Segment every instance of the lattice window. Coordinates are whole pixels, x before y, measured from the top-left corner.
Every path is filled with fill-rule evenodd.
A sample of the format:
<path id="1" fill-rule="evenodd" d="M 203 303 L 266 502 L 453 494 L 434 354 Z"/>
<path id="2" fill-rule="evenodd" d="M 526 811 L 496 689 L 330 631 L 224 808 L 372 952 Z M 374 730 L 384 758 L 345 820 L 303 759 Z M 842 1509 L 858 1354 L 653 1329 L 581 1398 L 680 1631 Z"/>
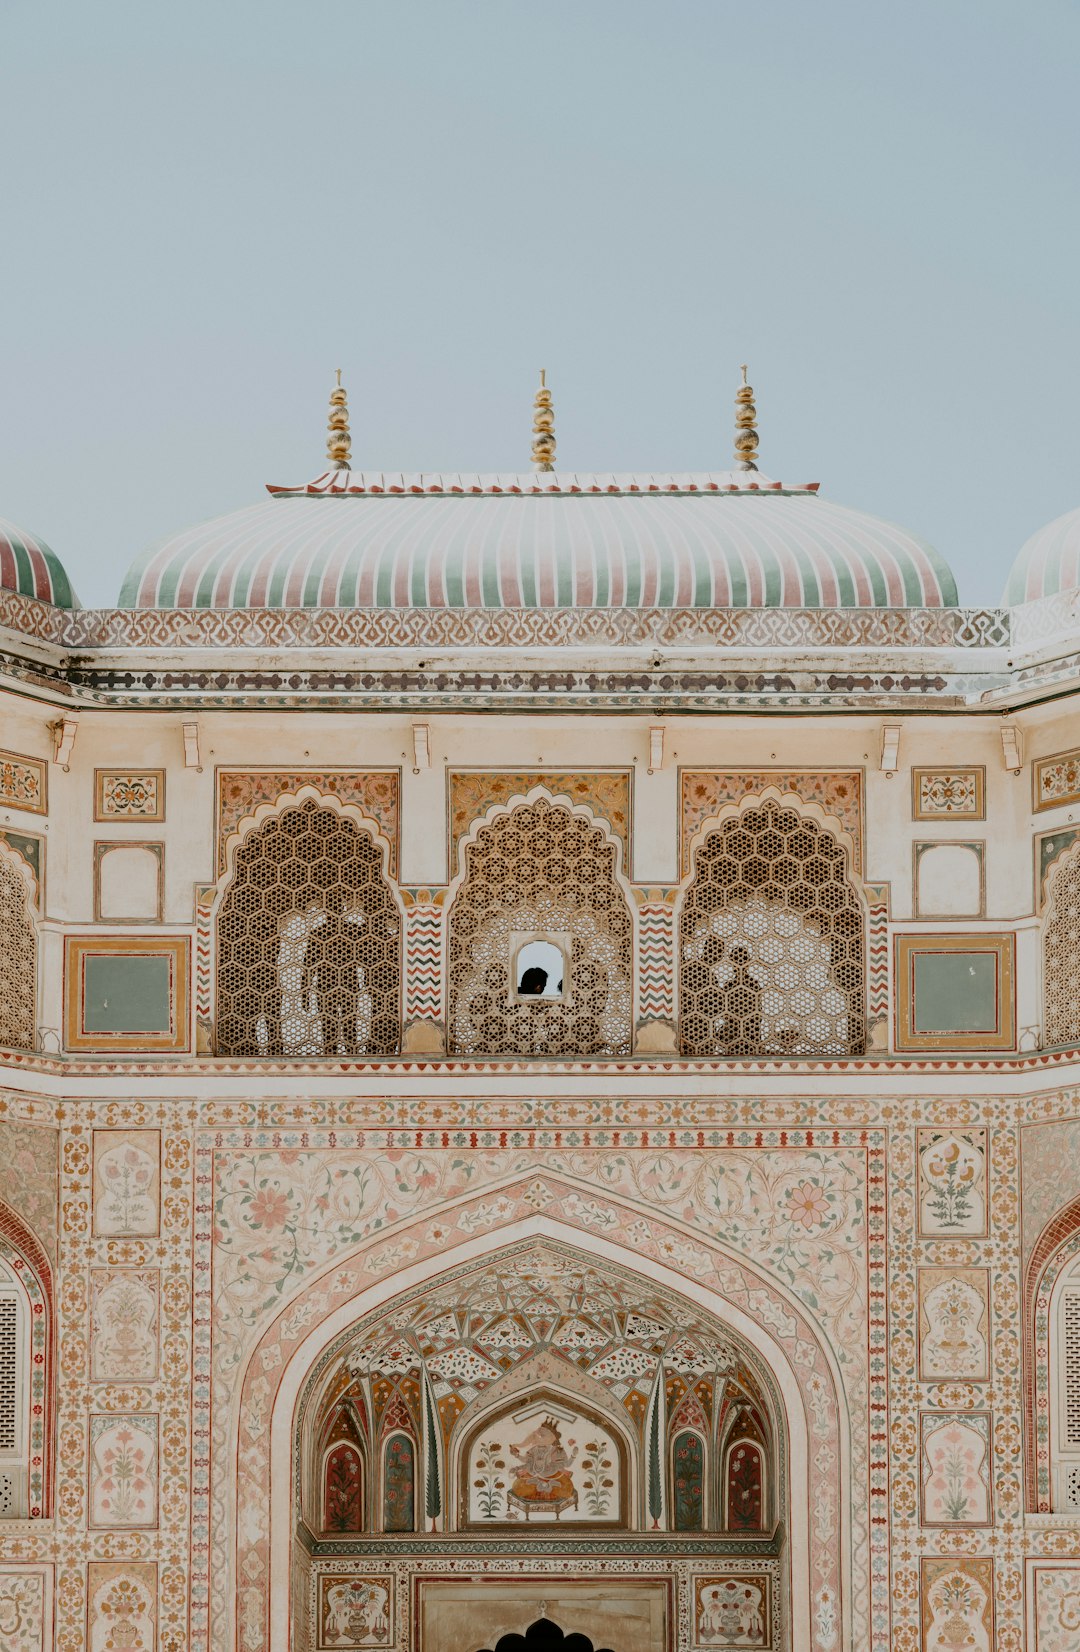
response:
<path id="1" fill-rule="evenodd" d="M 394 1053 L 400 1039 L 401 917 L 384 873 L 382 854 L 374 839 L 353 821 L 311 800 L 271 817 L 245 839 L 236 854 L 234 876 L 218 910 L 216 1043 L 219 1053 L 234 1055 L 321 1056 Z"/>
<path id="2" fill-rule="evenodd" d="M 1066 1447 L 1080 1450 L 1080 1288 L 1073 1287 L 1064 1291 L 1061 1310 L 1061 1366 L 1063 1378 L 1063 1421 L 1062 1442 Z"/>
<path id="3" fill-rule="evenodd" d="M 1080 1043 L 1080 847 L 1065 853 L 1054 872 L 1050 892 L 1050 901 L 1044 927 L 1044 1043 L 1049 1046 Z"/>
<path id="4" fill-rule="evenodd" d="M 629 1054 L 632 1035 L 632 918 L 615 876 L 616 850 L 599 827 L 542 797 L 494 820 L 466 848 L 466 876 L 454 902 L 449 921 L 450 1047 L 458 1054 L 568 1056 Z M 540 993 L 524 998 L 512 989 L 511 966 L 521 935 L 556 935 L 569 954 L 562 991 L 556 999 Z"/>
<path id="5" fill-rule="evenodd" d="M 0 1047 L 33 1049 L 35 1038 L 35 1001 L 37 948 L 35 927 L 28 907 L 27 888 L 13 855 L 0 850 Z"/>
<path id="6" fill-rule="evenodd" d="M 680 1048 L 686 1055 L 847 1055 L 860 1053 L 865 1046 L 864 927 L 861 903 L 849 880 L 846 851 L 829 833 L 793 809 L 769 800 L 719 825 L 697 849 L 694 876 L 680 920 Z"/>
<path id="7" fill-rule="evenodd" d="M 16 1518 L 26 1514 L 27 1471 L 26 1454 L 26 1387 L 28 1354 L 25 1311 L 16 1287 L 6 1286 L 0 1281 L 0 1518 Z"/>
<path id="8" fill-rule="evenodd" d="M 1069 1468 L 1063 1477 L 1063 1498 L 1064 1508 L 1068 1510 L 1080 1509 L 1080 1466 Z"/>

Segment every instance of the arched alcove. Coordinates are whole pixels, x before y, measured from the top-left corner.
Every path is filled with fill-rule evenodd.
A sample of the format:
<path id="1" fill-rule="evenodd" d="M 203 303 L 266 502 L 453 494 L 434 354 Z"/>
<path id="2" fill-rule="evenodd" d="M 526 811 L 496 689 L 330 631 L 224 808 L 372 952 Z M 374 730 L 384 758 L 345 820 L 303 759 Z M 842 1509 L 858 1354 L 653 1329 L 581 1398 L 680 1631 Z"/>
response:
<path id="1" fill-rule="evenodd" d="M 692 876 L 683 898 L 679 926 L 679 1048 L 685 1056 L 851 1055 L 861 1053 L 866 1043 L 865 966 L 865 911 L 853 879 L 848 845 L 796 801 L 769 794 L 748 800 L 724 819 L 704 829 L 692 849 Z"/>
<path id="2" fill-rule="evenodd" d="M 452 1053 L 467 1055 L 587 1056 L 629 1054 L 633 1029 L 633 919 L 628 892 L 621 877 L 621 844 L 586 811 L 536 791 L 475 826 L 461 849 L 462 865 L 448 915 L 448 1035 Z"/>
<path id="3" fill-rule="evenodd" d="M 401 1040 L 402 911 L 386 870 L 386 844 L 335 799 L 302 793 L 263 813 L 230 848 L 230 870 L 215 913 L 216 955 L 215 1045 L 218 1053 L 239 1056 L 301 1057 L 396 1053 Z"/>

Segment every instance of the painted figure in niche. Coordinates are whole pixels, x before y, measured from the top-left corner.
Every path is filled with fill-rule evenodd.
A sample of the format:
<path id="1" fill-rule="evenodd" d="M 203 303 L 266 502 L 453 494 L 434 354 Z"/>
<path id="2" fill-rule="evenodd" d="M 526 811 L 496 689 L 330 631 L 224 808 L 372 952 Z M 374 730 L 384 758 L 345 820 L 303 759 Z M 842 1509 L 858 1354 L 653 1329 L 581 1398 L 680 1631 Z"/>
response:
<path id="1" fill-rule="evenodd" d="M 925 1640 L 926 1652 L 992 1652 L 988 1623 L 988 1599 L 985 1591 L 973 1577 L 958 1568 L 937 1578 L 930 1588 L 927 1602 L 930 1620 Z"/>
<path id="2" fill-rule="evenodd" d="M 328 1646 L 357 1647 L 385 1644 L 389 1637 L 389 1588 L 370 1579 L 351 1578 L 330 1582 L 325 1589 L 322 1642 Z"/>
<path id="3" fill-rule="evenodd" d="M 740 1578 L 733 1577 L 708 1583 L 698 1588 L 697 1639 L 700 1644 L 708 1645 L 718 1643 L 726 1647 L 762 1647 L 766 1645 L 766 1628 L 764 1612 L 764 1591 L 761 1586 Z"/>
<path id="4" fill-rule="evenodd" d="M 577 1445 L 568 1453 L 562 1442 L 557 1422 L 548 1416 L 526 1437 L 520 1446 L 510 1445 L 510 1452 L 519 1459 L 508 1499 L 509 1511 L 512 1516 L 518 1508 L 527 1513 L 532 1505 L 558 1510 L 577 1506 L 577 1494 L 570 1469 L 578 1453 Z"/>
<path id="5" fill-rule="evenodd" d="M 324 1531 L 359 1532 L 363 1530 L 363 1473 L 359 1453 L 351 1446 L 343 1443 L 331 1451 L 326 1460 L 324 1486 Z"/>
<path id="6" fill-rule="evenodd" d="M 698 1531 L 704 1528 L 704 1443 L 697 1434 L 687 1431 L 676 1436 L 673 1448 L 673 1509 L 675 1529 L 679 1531 Z"/>
<path id="7" fill-rule="evenodd" d="M 728 1459 L 727 1494 L 728 1529 L 734 1531 L 761 1530 L 763 1510 L 762 1459 L 760 1448 L 751 1441 L 742 1440 L 734 1443 L 729 1450 Z"/>
<path id="8" fill-rule="evenodd" d="M 924 1438 L 925 1467 L 924 1500 L 924 1518 L 934 1524 L 989 1525 L 989 1495 L 987 1471 L 988 1442 L 977 1427 L 958 1418 L 950 1418 L 941 1426 L 931 1429 Z"/>
<path id="9" fill-rule="evenodd" d="M 412 1439 L 397 1433 L 386 1444 L 384 1462 L 384 1530 L 388 1532 L 413 1532 L 415 1525 L 415 1454 Z"/>
<path id="10" fill-rule="evenodd" d="M 934 1286 L 926 1295 L 924 1309 L 928 1330 L 923 1352 L 924 1377 L 938 1375 L 948 1378 L 982 1378 L 987 1365 L 987 1345 L 982 1327 L 987 1307 L 980 1293 L 967 1281 L 951 1276 Z"/>
<path id="11" fill-rule="evenodd" d="M 155 1225 L 156 1213 L 151 1195 L 157 1176 L 156 1159 L 129 1141 L 104 1150 L 97 1159 L 98 1194 L 102 1207 L 95 1211 L 97 1231 L 104 1235 L 149 1234 Z"/>
<path id="12" fill-rule="evenodd" d="M 983 1155 L 971 1141 L 962 1136 L 950 1134 L 942 1137 L 925 1149 L 922 1156 L 923 1189 L 920 1214 L 921 1228 L 924 1234 L 969 1232 L 978 1234 L 985 1231 L 986 1210 L 983 1186 L 984 1166 Z"/>

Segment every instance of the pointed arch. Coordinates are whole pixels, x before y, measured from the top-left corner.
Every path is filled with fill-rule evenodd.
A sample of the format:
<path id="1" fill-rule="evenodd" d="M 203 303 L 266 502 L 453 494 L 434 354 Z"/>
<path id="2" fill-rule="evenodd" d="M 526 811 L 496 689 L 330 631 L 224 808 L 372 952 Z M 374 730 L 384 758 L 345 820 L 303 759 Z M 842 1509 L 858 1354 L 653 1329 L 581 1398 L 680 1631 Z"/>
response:
<path id="1" fill-rule="evenodd" d="M 489 811 L 459 844 L 459 874 L 450 888 L 447 927 L 448 1040 L 452 1053 L 472 1055 L 588 1056 L 630 1054 L 634 1014 L 634 902 L 622 868 L 622 843 L 592 811 L 539 787 Z M 537 951 L 533 969 L 518 981 L 515 965 L 529 947 Z"/>
<path id="2" fill-rule="evenodd" d="M 33 1049 L 36 1041 L 38 934 L 35 916 L 36 886 L 32 872 L 21 856 L 0 838 L 0 1048 Z"/>
<path id="3" fill-rule="evenodd" d="M 771 788 L 730 806 L 700 828 L 691 845 L 689 878 L 682 896 L 679 918 L 679 1045 L 681 1054 L 695 1056 L 855 1055 L 866 1045 L 866 906 L 854 870 L 851 836 L 817 806 Z"/>
<path id="4" fill-rule="evenodd" d="M 52 1514 L 55 1437 L 54 1305 L 52 1265 L 36 1237 L 9 1206 L 0 1204 L 0 1475 L 0 1518 L 44 1518 Z"/>
<path id="5" fill-rule="evenodd" d="M 1051 871 L 1047 904 L 1042 927 L 1043 981 L 1043 1045 L 1047 1047 L 1080 1044 L 1080 839 L 1059 855 Z"/>
<path id="6" fill-rule="evenodd" d="M 227 1611 L 243 1610 L 251 1648 L 285 1652 L 290 1626 L 269 1613 L 269 1577 L 288 1570 L 294 1537 L 293 1478 L 296 1434 L 305 1388 L 327 1353 L 368 1313 L 398 1311 L 404 1297 L 453 1268 L 470 1266 L 510 1244 L 545 1240 L 586 1249 L 587 1259 L 640 1273 L 644 1256 L 649 1280 L 717 1317 L 755 1351 L 777 1386 L 781 1425 L 790 1447 L 790 1477 L 784 1503 L 829 1509 L 828 1522 L 795 1522 L 785 1534 L 785 1583 L 796 1640 L 809 1637 L 811 1617 L 820 1607 L 841 1615 L 841 1636 L 861 1621 L 856 1596 L 869 1580 L 869 1554 L 851 1523 L 851 1474 L 859 1485 L 866 1460 L 854 1448 L 847 1391 L 830 1345 L 792 1290 L 744 1253 L 702 1234 L 694 1238 L 692 1267 L 679 1230 L 666 1219 L 625 1205 L 633 1227 L 604 1220 L 623 1208 L 620 1201 L 583 1182 L 592 1195 L 585 1212 L 559 1177 L 551 1178 L 551 1213 L 537 1211 L 535 1171 L 500 1182 L 494 1223 L 490 1188 L 468 1196 L 444 1224 L 432 1223 L 432 1211 L 337 1258 L 285 1302 L 247 1350 L 244 1364 L 225 1378 L 216 1428 L 235 1430 L 239 1448 L 214 1463 L 211 1484 L 224 1512 L 214 1528 L 233 1556 L 230 1574 L 246 1580 Z"/>
<path id="7" fill-rule="evenodd" d="M 400 1045 L 403 906 L 389 872 L 389 843 L 356 807 L 306 786 L 261 808 L 241 823 L 226 845 L 226 871 L 215 907 L 215 1045 L 218 1053 L 245 1056 L 304 1056 L 396 1053 Z"/>

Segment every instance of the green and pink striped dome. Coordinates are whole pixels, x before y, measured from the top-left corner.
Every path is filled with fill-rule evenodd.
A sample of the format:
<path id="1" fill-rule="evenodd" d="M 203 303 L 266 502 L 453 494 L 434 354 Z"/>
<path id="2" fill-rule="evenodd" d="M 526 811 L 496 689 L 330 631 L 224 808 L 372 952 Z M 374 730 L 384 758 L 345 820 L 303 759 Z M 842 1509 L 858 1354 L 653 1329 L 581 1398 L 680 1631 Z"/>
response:
<path id="1" fill-rule="evenodd" d="M 176 534 L 150 550 L 128 572 L 119 603 L 133 608 L 702 608 L 706 607 L 887 608 L 956 606 L 956 587 L 951 571 L 931 548 L 893 524 L 819 499 L 814 485 L 792 488 L 753 472 L 637 476 L 548 473 L 498 476 L 362 473 L 339 469 L 300 489 L 270 489 L 273 499 Z"/>
<path id="2" fill-rule="evenodd" d="M 1020 604 L 1066 591 L 1080 589 L 1080 509 L 1074 509 L 1053 520 L 1030 537 L 1021 549 L 1009 576 L 1003 601 L 1009 605 Z"/>
<path id="3" fill-rule="evenodd" d="M 41 538 L 0 517 L 0 589 L 12 591 L 62 608 L 71 609 L 79 605 L 65 570 L 57 556 Z"/>

